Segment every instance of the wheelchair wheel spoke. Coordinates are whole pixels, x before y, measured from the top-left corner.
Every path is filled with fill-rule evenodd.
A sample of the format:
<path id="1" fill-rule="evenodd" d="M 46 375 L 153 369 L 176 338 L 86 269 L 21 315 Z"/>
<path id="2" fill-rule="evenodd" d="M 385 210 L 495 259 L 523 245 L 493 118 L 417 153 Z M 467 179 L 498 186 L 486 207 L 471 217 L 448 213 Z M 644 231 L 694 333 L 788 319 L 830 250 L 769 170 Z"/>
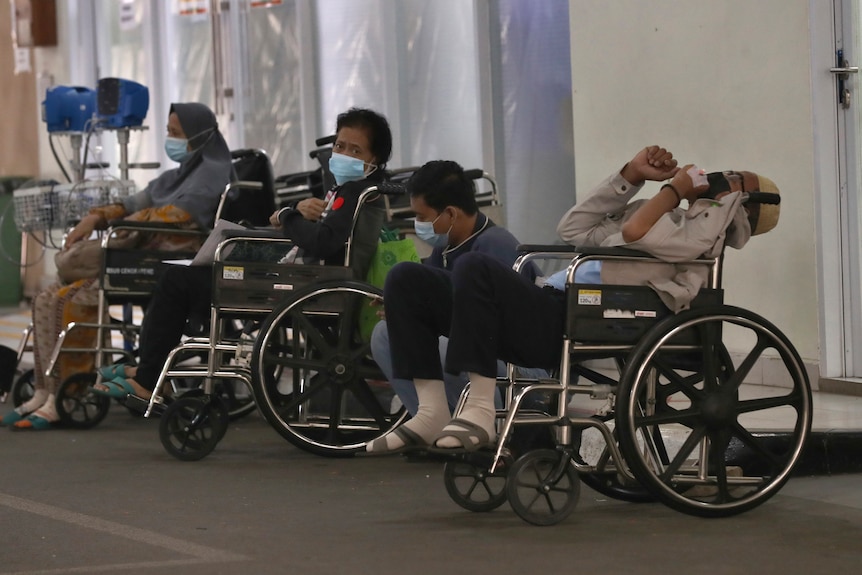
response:
<path id="1" fill-rule="evenodd" d="M 739 366 L 734 369 L 732 375 L 725 384 L 725 387 L 732 390 L 738 390 L 741 385 L 754 367 L 762 355 L 764 350 L 769 347 L 762 335 L 759 335 L 757 343 L 749 352 Z"/>
<path id="2" fill-rule="evenodd" d="M 293 320 L 292 324 L 294 327 L 294 339 L 300 333 L 309 340 L 309 345 L 320 352 L 324 355 L 336 353 L 325 336 L 321 331 L 321 327 L 314 324 L 309 316 L 301 310 L 296 310 L 291 316 Z"/>
<path id="3" fill-rule="evenodd" d="M 706 435 L 704 428 L 699 428 L 694 430 L 688 435 L 683 443 L 678 449 L 674 457 L 667 465 L 664 470 L 658 476 L 666 483 L 671 482 L 673 476 L 679 472 L 683 465 L 688 460 L 690 455 Z"/>

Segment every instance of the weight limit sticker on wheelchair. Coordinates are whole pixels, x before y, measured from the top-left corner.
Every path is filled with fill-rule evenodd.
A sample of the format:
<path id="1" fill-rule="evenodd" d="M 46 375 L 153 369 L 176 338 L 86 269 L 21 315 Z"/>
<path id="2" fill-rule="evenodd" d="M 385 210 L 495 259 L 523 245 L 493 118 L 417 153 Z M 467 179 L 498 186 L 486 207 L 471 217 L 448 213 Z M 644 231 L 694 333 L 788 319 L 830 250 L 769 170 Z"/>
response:
<path id="1" fill-rule="evenodd" d="M 602 302 L 602 294 L 601 290 L 594 290 L 582 289 L 578 291 L 578 297 L 577 301 L 578 305 L 600 306 Z"/>
<path id="2" fill-rule="evenodd" d="M 244 280 L 244 268 L 239 266 L 224 266 L 222 273 L 222 279 L 229 280 Z"/>

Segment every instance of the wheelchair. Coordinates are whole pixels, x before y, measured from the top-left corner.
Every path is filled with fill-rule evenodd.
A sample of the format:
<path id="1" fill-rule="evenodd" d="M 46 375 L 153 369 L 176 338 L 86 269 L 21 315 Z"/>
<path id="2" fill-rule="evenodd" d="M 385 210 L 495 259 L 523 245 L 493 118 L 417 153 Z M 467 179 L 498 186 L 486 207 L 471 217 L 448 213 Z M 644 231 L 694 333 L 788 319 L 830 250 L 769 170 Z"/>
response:
<path id="1" fill-rule="evenodd" d="M 174 229 L 167 224 L 117 221 L 113 223 L 101 237 L 104 254 L 103 272 L 99 280 L 97 322 L 72 322 L 62 330 L 46 368 L 47 373 L 55 372 L 60 354 L 73 353 L 93 353 L 95 372 L 74 373 L 61 382 L 56 395 L 56 407 L 62 426 L 87 430 L 101 422 L 107 415 L 111 402 L 107 397 L 92 393 L 92 386 L 100 381 L 99 367 L 116 363 L 135 363 L 135 344 L 140 327 L 133 323 L 131 310 L 134 306 L 145 308 L 152 290 L 162 270 L 170 264 L 165 261 L 194 257 L 194 253 L 144 251 L 111 247 L 111 239 L 125 233 L 166 233 L 179 236 L 205 237 L 206 231 Z M 271 165 L 265 152 L 257 149 L 232 150 L 234 178 L 221 195 L 216 214 L 216 221 L 220 218 L 263 225 L 274 210 L 275 198 Z M 237 397 L 234 389 L 222 389 L 233 416 L 240 416 L 251 412 L 255 408 L 249 397 Z M 95 333 L 95 347 L 76 347 L 65 345 L 71 335 L 87 328 Z M 114 347 L 111 342 L 111 333 L 122 334 L 123 347 Z M 123 318 L 110 317 L 109 310 L 113 305 L 123 308 Z M 179 379 L 172 381 L 177 394 L 186 389 L 185 382 Z M 21 344 L 23 350 L 31 334 L 28 329 Z"/>
<path id="2" fill-rule="evenodd" d="M 370 355 L 370 333 L 383 292 L 359 280 L 364 279 L 387 213 L 374 202 L 382 195 L 404 194 L 404 187 L 383 183 L 369 186 L 360 194 L 345 252 L 344 266 L 233 260 L 230 253 L 244 244 L 260 247 L 291 246 L 290 241 L 263 230 L 239 230 L 228 232 L 216 250 L 213 268 L 213 297 L 208 338 L 189 338 L 169 354 L 144 415 L 160 414 L 159 439 L 167 452 L 183 461 L 199 460 L 211 453 L 225 434 L 229 418 L 221 398 L 211 390 L 213 379 L 234 380 L 250 391 L 257 408 L 278 433 L 294 445 L 321 456 L 348 456 L 363 449 L 366 443 L 386 433 L 406 419 L 406 411 L 394 400 L 394 394 Z M 168 403 L 165 392 L 165 383 L 175 377 L 203 379 L 203 393 L 183 396 Z M 205 364 L 182 368 L 177 361 L 188 353 L 201 353 L 207 357 Z M 225 327 L 240 319 L 249 327 L 237 336 L 230 335 Z"/>
<path id="3" fill-rule="evenodd" d="M 659 501 L 680 512 L 701 517 L 728 517 L 752 509 L 776 494 L 789 478 L 810 433 L 812 413 L 811 388 L 803 362 L 787 337 L 774 325 L 754 312 L 724 303 L 721 276 L 723 256 L 685 263 L 709 266 L 709 287 L 702 289 L 687 310 L 674 315 L 649 287 L 574 283 L 576 268 L 591 260 L 627 262 L 660 261 L 647 254 L 623 248 L 576 248 L 569 246 L 523 246 L 516 270 L 532 260 L 553 259 L 568 261 L 565 298 L 566 318 L 560 364 L 555 377 L 544 380 L 520 380 L 510 371 L 503 385 L 506 409 L 497 413 L 501 422 L 495 450 L 449 455 L 444 468 L 444 481 L 448 494 L 459 506 L 472 511 L 491 511 L 507 501 L 517 515 L 533 525 L 553 525 L 567 518 L 577 506 L 581 481 L 607 496 L 630 502 Z M 762 361 L 767 362 L 782 387 L 763 387 L 752 397 L 743 396 L 739 388 Z M 547 430 L 541 441 L 520 452 L 511 445 L 518 426 L 536 426 Z M 777 442 L 761 428 L 764 420 L 777 417 L 787 422 L 792 431 L 788 440 Z M 578 396 L 606 399 L 605 407 L 590 414 L 570 409 Z M 542 392 L 552 399 L 546 412 L 524 408 L 525 398 Z M 589 458 L 582 455 L 582 438 L 591 432 L 603 445 Z M 601 362 L 618 366 L 610 374 Z"/>

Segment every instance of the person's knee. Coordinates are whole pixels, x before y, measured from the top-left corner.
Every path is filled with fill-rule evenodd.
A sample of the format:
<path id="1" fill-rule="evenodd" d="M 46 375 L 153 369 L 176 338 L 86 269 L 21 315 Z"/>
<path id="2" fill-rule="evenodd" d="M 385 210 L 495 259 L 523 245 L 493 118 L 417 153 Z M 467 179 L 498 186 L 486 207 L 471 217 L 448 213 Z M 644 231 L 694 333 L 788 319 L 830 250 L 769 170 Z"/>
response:
<path id="1" fill-rule="evenodd" d="M 412 286 L 418 282 L 422 282 L 421 278 L 425 271 L 425 265 L 414 262 L 402 262 L 395 265 L 387 274 L 384 286 L 384 302 L 391 297 L 402 297 L 413 292 Z"/>
<path id="2" fill-rule="evenodd" d="M 493 281 L 492 279 L 503 270 L 511 270 L 494 258 L 486 254 L 478 252 L 469 252 L 462 255 L 456 262 L 452 271 L 452 281 L 453 285 L 456 290 L 460 288 L 486 284 Z"/>

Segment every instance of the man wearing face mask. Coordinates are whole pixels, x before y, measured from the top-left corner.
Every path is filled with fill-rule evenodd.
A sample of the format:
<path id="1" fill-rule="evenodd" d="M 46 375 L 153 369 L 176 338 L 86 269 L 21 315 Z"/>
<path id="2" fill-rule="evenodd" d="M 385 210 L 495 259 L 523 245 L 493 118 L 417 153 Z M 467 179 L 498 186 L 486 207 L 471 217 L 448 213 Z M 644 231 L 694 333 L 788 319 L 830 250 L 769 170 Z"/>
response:
<path id="1" fill-rule="evenodd" d="M 368 109 L 353 108 L 337 116 L 336 135 L 330 167 L 337 184 L 322 198 L 309 198 L 292 207 L 279 209 L 270 216 L 270 223 L 280 229 L 285 237 L 291 239 L 295 247 L 289 255 L 289 262 L 343 265 L 345 244 L 350 234 L 354 214 L 360 194 L 369 186 L 386 178 L 385 166 L 391 156 L 392 138 L 388 122 L 384 116 Z M 169 353 L 180 341 L 188 318 L 208 318 L 212 297 L 212 268 L 207 266 L 170 267 L 159 279 L 144 317 L 140 334 L 140 355 L 138 366 L 123 365 L 107 366 L 101 370 L 112 390 L 106 394 L 119 398 L 132 394 L 145 399 L 149 398 Z M 376 247 L 379 235 L 376 229 L 372 244 L 366 247 L 354 245 L 354 264 L 358 270 L 366 270 Z"/>
<path id="2" fill-rule="evenodd" d="M 497 225 L 478 210 L 472 182 L 456 162 L 439 160 L 427 163 L 417 170 L 407 183 L 411 207 L 416 216 L 414 225 L 417 236 L 433 246 L 433 251 L 423 264 L 411 264 L 428 270 L 428 299 L 418 295 L 417 299 L 424 302 L 425 313 L 436 314 L 433 278 L 448 275 L 460 257 L 469 252 L 483 253 L 511 268 L 517 256 L 518 240 L 507 230 Z M 390 352 L 387 322 L 396 322 L 396 329 L 422 311 L 411 305 L 406 310 L 396 301 L 390 302 L 384 286 L 384 298 L 387 320 L 379 322 L 372 333 L 371 346 L 374 359 L 388 377 L 391 385 L 413 418 L 390 434 L 367 445 L 367 452 L 374 454 L 399 452 L 409 447 L 426 446 L 432 432 L 437 433 L 449 419 L 449 411 L 426 412 L 428 407 L 435 404 L 439 394 L 446 394 L 442 399 L 452 410 L 468 380 L 461 374 L 443 374 L 445 391 L 433 386 L 415 386 L 413 380 L 392 378 L 393 357 Z M 441 368 L 445 358 L 448 339 L 440 336 L 438 346 L 416 352 Z M 535 268 L 531 264 L 525 271 L 531 282 L 535 279 Z M 436 396 L 430 401 L 426 396 L 432 393 Z M 404 301 L 397 293 L 393 298 Z M 505 372 L 505 364 L 497 366 Z M 416 288 L 421 292 L 424 286 L 420 285 Z"/>

